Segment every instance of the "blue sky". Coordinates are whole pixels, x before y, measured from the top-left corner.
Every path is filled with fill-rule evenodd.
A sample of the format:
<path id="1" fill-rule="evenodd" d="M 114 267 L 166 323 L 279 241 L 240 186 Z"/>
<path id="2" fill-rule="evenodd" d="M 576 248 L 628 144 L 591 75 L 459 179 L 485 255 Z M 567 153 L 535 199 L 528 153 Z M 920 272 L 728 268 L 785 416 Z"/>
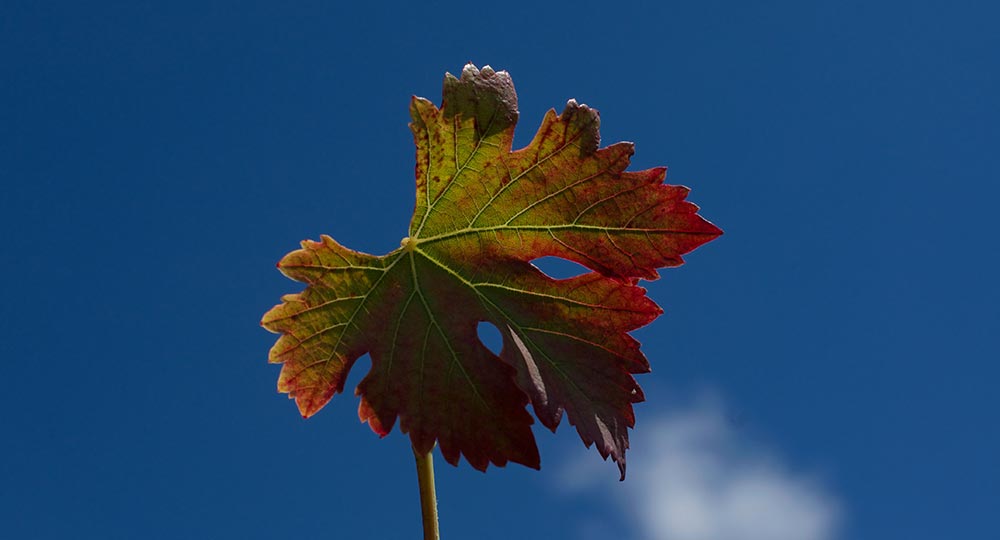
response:
<path id="1" fill-rule="evenodd" d="M 1000 442 L 996 391 L 1000 293 L 995 219 L 1000 121 L 999 10 L 985 2 L 706 2 L 691 3 L 384 3 L 372 8 L 358 3 L 111 3 L 7 2 L 0 10 L 0 273 L 0 351 L 5 361 L 0 407 L 0 522 L 9 538 L 415 538 L 420 526 L 409 442 L 397 431 L 382 441 L 357 421 L 357 401 L 349 390 L 308 421 L 274 387 L 279 368 L 265 363 L 274 336 L 257 326 L 263 312 L 301 286 L 279 275 L 273 264 L 302 239 L 328 234 L 349 247 L 381 255 L 399 246 L 413 209 L 413 150 L 406 107 L 412 94 L 438 100 L 444 71 L 459 72 L 466 61 L 510 71 L 520 96 L 519 146 L 529 140 L 545 111 L 574 98 L 601 110 L 603 142 L 635 141 L 634 169 L 669 165 L 668 181 L 693 187 L 691 198 L 727 233 L 646 287 L 667 314 L 636 333 L 650 359 L 626 483 L 564 424 L 555 436 L 537 428 L 543 470 L 453 468 L 438 460 L 438 486 L 444 538 L 598 538 L 706 540 L 996 537 Z M 369 365 L 362 360 L 347 383 L 352 390 Z"/>

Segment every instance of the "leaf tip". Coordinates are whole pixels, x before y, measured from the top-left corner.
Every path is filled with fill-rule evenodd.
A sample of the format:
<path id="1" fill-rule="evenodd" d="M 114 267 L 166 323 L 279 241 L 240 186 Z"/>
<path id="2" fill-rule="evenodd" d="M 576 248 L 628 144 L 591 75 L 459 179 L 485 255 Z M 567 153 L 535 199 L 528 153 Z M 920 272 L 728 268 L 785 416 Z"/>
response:
<path id="1" fill-rule="evenodd" d="M 572 98 L 567 101 L 563 112 L 559 115 L 559 119 L 568 125 L 572 131 L 578 133 L 581 156 L 588 156 L 594 154 L 600 146 L 600 116 L 599 111 L 579 102 Z"/>
<path id="2" fill-rule="evenodd" d="M 359 385 L 355 390 L 355 395 L 361 397 L 358 410 L 359 419 L 361 423 L 367 423 L 372 431 L 381 438 L 384 438 L 391 432 L 394 422 L 391 423 L 387 426 L 380 420 L 375 410 L 364 396 Z"/>
<path id="3" fill-rule="evenodd" d="M 301 399 L 293 393 L 288 394 L 290 399 L 295 399 L 297 405 L 300 413 L 303 419 L 307 419 L 316 414 L 321 407 L 322 406 L 316 406 L 314 401 L 310 399 Z"/>
<path id="4" fill-rule="evenodd" d="M 266 330 L 273 333 L 281 333 L 280 329 L 274 326 L 274 321 L 280 317 L 280 314 L 284 304 L 279 304 L 274 306 L 263 315 L 260 321 L 260 326 Z M 276 343 L 269 352 L 269 361 L 273 362 L 272 358 L 276 355 L 275 350 L 277 347 L 278 343 Z M 286 297 L 291 295 L 286 295 L 282 299 L 284 302 Z"/>
<path id="5" fill-rule="evenodd" d="M 707 219 L 705 220 L 708 226 L 712 229 L 712 233 L 716 235 L 716 237 L 721 236 L 725 234 L 723 230 L 719 227 Z"/>
<path id="6" fill-rule="evenodd" d="M 447 73 L 444 80 L 442 96 L 442 110 L 446 119 L 458 116 L 468 119 L 475 119 L 479 136 L 484 137 L 501 132 L 513 126 L 517 121 L 518 116 L 517 99 L 512 80 L 506 71 L 496 71 L 488 65 L 480 69 L 470 62 L 465 65 L 459 78 Z"/>

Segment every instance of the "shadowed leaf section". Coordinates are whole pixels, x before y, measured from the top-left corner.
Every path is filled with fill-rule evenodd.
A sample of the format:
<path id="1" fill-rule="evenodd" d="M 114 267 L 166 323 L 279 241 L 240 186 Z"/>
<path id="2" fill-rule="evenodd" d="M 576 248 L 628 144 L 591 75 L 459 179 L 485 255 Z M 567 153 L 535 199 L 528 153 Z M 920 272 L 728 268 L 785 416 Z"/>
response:
<path id="1" fill-rule="evenodd" d="M 314 414 L 341 390 L 354 361 L 369 352 L 372 368 L 355 390 L 361 401 L 359 415 L 381 437 L 397 423 L 419 452 L 429 452 L 436 442 L 448 463 L 456 464 L 462 455 L 476 469 L 514 462 L 538 469 L 540 462 L 527 405 L 543 425 L 555 431 L 565 413 L 585 444 L 616 461 L 624 479 L 628 429 L 634 426 L 633 404 L 644 399 L 633 374 L 649 372 L 649 364 L 629 332 L 651 322 L 662 312 L 637 284 L 638 278 L 657 279 L 657 269 L 681 265 L 682 255 L 722 234 L 720 230 L 697 214 L 698 207 L 687 201 L 688 188 L 663 184 L 665 168 L 626 172 L 634 147 L 628 142 L 599 148 L 599 113 L 571 100 L 561 114 L 550 111 L 528 147 L 510 150 L 518 114 L 514 86 L 506 73 L 469 65 L 459 78 L 446 75 L 442 107 L 414 97 L 410 108 L 416 148 L 416 207 L 409 233 L 397 251 L 378 257 L 351 250 L 324 236 L 283 257 L 278 268 L 290 278 L 308 285 L 303 292 L 286 296 L 261 320 L 264 328 L 282 334 L 270 352 L 270 362 L 283 364 L 277 388 L 294 398 L 303 416 Z M 593 271 L 567 279 L 552 279 L 530 263 L 542 257 L 566 258 Z M 503 345 L 497 355 L 479 340 L 477 327 L 484 321 L 498 328 Z"/>

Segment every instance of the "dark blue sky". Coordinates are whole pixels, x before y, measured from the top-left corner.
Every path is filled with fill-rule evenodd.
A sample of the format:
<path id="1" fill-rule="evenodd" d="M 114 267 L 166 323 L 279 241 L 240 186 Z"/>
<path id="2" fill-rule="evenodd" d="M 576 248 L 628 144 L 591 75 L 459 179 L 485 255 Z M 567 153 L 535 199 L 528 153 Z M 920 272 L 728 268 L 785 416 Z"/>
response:
<path id="1" fill-rule="evenodd" d="M 780 478 L 830 502 L 838 521 L 810 538 L 985 538 L 997 536 L 1000 435 L 997 431 L 1000 311 L 996 210 L 1000 132 L 1000 10 L 986 2 L 705 2 L 691 3 L 412 3 L 361 8 L 362 3 L 302 2 L 293 7 L 256 3 L 111 3 L 7 2 L 0 9 L 0 293 L 0 352 L 5 361 L 0 407 L 0 523 L 9 538 L 415 538 L 420 524 L 409 442 L 397 432 L 381 441 L 359 422 L 352 390 L 367 369 L 367 359 L 356 365 L 345 393 L 308 421 L 275 388 L 278 368 L 265 362 L 275 337 L 257 326 L 263 312 L 301 286 L 279 275 L 273 264 L 302 239 L 328 234 L 352 248 L 382 255 L 398 246 L 413 210 L 413 150 L 406 107 L 413 93 L 438 101 L 444 71 L 459 72 L 466 60 L 511 72 L 521 100 L 517 145 L 527 143 L 545 112 L 572 97 L 601 110 L 603 142 L 635 141 L 633 168 L 669 165 L 668 181 L 693 187 L 691 198 L 727 234 L 646 287 L 667 314 L 637 333 L 652 364 L 632 446 L 638 455 L 675 431 L 674 419 L 706 392 L 718 397 L 732 454 L 755 451 Z M 562 485 L 579 457 L 600 466 L 586 474 L 618 475 L 564 425 L 555 437 L 537 428 L 543 470 L 453 468 L 437 460 L 444 538 L 583 538 L 604 528 L 626 539 L 652 538 L 669 529 L 643 521 L 627 486 L 666 483 L 636 461 L 626 483 L 568 495 Z"/>

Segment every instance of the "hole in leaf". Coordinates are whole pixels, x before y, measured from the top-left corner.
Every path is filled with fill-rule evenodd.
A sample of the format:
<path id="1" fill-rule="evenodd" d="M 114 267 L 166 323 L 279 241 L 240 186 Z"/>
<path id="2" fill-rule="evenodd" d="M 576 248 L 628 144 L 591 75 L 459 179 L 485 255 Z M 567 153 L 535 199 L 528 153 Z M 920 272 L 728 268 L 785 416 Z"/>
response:
<path id="1" fill-rule="evenodd" d="M 344 391 L 352 396 L 354 390 L 363 379 L 364 377 L 368 375 L 371 369 L 371 359 L 369 354 L 364 354 L 355 361 L 350 370 L 344 384 Z"/>
<path id="2" fill-rule="evenodd" d="M 499 355 L 502 348 L 502 337 L 498 328 L 493 324 L 487 321 L 479 321 L 477 328 L 477 335 L 482 344 L 494 354 Z"/>
<path id="3" fill-rule="evenodd" d="M 531 261 L 531 263 L 548 276 L 554 279 L 566 279 L 575 277 L 592 272 L 589 268 L 572 261 L 558 257 L 550 256 L 545 256 Z"/>

